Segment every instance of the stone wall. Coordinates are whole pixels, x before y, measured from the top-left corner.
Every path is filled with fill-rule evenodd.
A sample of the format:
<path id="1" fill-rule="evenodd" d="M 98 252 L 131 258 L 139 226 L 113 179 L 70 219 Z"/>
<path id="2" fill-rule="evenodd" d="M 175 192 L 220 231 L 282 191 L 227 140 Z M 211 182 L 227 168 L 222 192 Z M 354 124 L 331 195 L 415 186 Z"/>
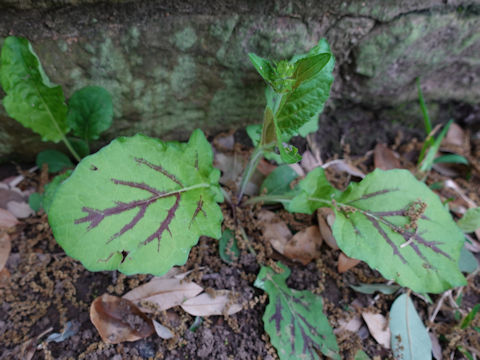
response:
<path id="1" fill-rule="evenodd" d="M 115 108 L 114 125 L 103 138 L 103 142 L 120 135 L 129 135 L 139 132 L 165 139 L 184 139 L 195 128 L 203 128 L 208 134 L 260 122 L 264 103 L 264 85 L 249 63 L 246 53 L 254 52 L 262 56 L 280 59 L 308 49 L 322 37 L 327 37 L 337 60 L 332 95 L 321 121 L 320 136 L 326 148 L 334 152 L 341 138 L 360 153 L 376 142 L 391 139 L 399 128 L 414 132 L 423 125 L 417 102 L 415 80 L 419 75 L 432 116 L 437 122 L 453 115 L 475 127 L 480 120 L 474 116 L 464 119 L 465 111 L 472 114 L 480 102 L 480 1 L 411 0 L 331 1 L 193 1 L 0 0 L 0 44 L 7 35 L 25 36 L 31 41 L 52 81 L 62 85 L 67 97 L 82 86 L 98 84 L 112 92 Z M 30 159 L 40 150 L 53 145 L 41 143 L 39 137 L 15 122 L 0 107 L 0 161 L 13 158 Z"/>

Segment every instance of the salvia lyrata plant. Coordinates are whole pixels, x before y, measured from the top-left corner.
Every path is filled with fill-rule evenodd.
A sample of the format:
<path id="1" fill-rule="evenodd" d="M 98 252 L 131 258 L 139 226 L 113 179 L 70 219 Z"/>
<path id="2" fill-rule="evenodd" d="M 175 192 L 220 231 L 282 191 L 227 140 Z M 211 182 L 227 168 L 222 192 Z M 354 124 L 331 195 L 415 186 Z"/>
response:
<path id="1" fill-rule="evenodd" d="M 68 172 L 54 179 L 44 203 L 55 238 L 68 255 L 79 260 L 91 271 L 118 270 L 126 274 L 148 273 L 161 276 L 173 266 L 185 264 L 190 250 L 202 235 L 219 239 L 221 235 L 222 214 L 219 204 L 225 199 L 219 184 L 220 171 L 213 167 L 213 151 L 201 130 L 195 130 L 187 143 L 167 142 L 141 135 L 118 138 L 96 153 L 82 159 L 72 173 Z M 437 293 L 466 283 L 458 264 L 464 236 L 436 194 L 406 170 L 374 171 L 358 183 L 351 183 L 345 191 L 338 190 L 329 183 L 321 167 L 309 173 L 292 191 L 286 186 L 282 191 L 251 198 L 246 203 L 262 201 L 279 202 L 289 211 L 310 214 L 322 207 L 333 208 L 336 217 L 333 227 L 333 234 L 341 250 L 347 255 L 364 261 L 386 278 L 419 293 Z M 245 187 L 262 156 L 282 163 L 294 163 L 302 159 L 296 148 L 288 143 L 293 136 L 304 136 L 318 128 L 317 120 L 329 95 L 333 79 L 334 58 L 326 41 L 322 40 L 307 53 L 277 63 L 249 53 L 252 64 L 267 84 L 266 103 L 262 125 L 247 128 L 256 146 L 247 167 L 233 206 L 241 206 Z M 8 37 L 2 49 L 0 74 L 1 84 L 7 95 L 2 102 L 11 116 L 40 134 L 44 140 L 63 141 L 78 161 L 80 157 L 66 136 L 70 128 L 85 146 L 110 126 L 113 111 L 103 90 L 83 89 L 73 95 L 67 108 L 61 87 L 51 84 L 31 46 L 26 39 Z M 268 293 L 270 301 L 263 318 L 266 330 L 281 359 L 319 359 L 318 351 L 330 357 L 339 359 L 338 346 L 323 311 L 321 298 L 308 291 L 296 291 L 285 286 L 290 269 L 279 262 L 280 273 L 263 265 L 254 285 Z M 411 358 L 407 351 L 413 347 L 406 341 L 396 345 L 397 356 Z M 394 306 L 414 307 L 407 296 L 398 298 Z M 419 326 L 420 338 L 427 331 Z M 404 327 L 394 330 L 403 334 Z"/>

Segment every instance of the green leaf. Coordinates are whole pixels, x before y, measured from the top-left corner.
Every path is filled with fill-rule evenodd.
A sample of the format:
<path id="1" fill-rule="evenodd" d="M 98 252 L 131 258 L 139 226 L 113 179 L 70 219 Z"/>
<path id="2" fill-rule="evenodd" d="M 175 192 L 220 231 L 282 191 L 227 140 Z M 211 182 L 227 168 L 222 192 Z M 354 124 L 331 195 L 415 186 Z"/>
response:
<path id="1" fill-rule="evenodd" d="M 102 87 L 94 86 L 87 86 L 75 92 L 69 100 L 68 105 L 68 111 L 67 122 L 75 135 L 85 140 L 94 140 L 98 139 L 100 134 L 111 126 L 113 115 L 113 108 L 112 99 L 110 93 Z"/>
<path id="2" fill-rule="evenodd" d="M 6 111 L 10 116 L 32 130 L 41 135 L 43 141 L 50 141 L 57 142 L 63 139 L 65 135 L 69 130 L 66 120 L 67 108 L 61 87 L 51 83 L 44 71 L 36 54 L 27 39 L 16 37 L 7 37 L 3 45 L 0 60 L 0 82 L 7 95 L 3 100 Z"/>
<path id="3" fill-rule="evenodd" d="M 434 159 L 433 163 L 454 163 L 468 165 L 468 160 L 463 156 L 456 154 L 447 154 L 438 157 Z"/>
<path id="4" fill-rule="evenodd" d="M 473 321 L 476 315 L 480 310 L 480 304 L 476 304 L 473 308 L 462 321 L 460 326 L 462 330 L 463 329 L 467 328 Z"/>
<path id="5" fill-rule="evenodd" d="M 475 207 L 477 208 L 472 208 L 468 209 L 461 219 L 457 220 L 457 224 L 463 232 L 468 233 L 473 232 L 480 228 L 480 207 Z"/>
<path id="6" fill-rule="evenodd" d="M 370 358 L 363 350 L 359 350 L 355 355 L 354 360 L 370 360 Z"/>
<path id="7" fill-rule="evenodd" d="M 67 168 L 73 167 L 73 164 L 68 156 L 61 152 L 56 150 L 47 150 L 40 152 L 37 156 L 36 160 L 36 164 L 40 169 L 44 164 L 48 164 L 48 173 L 53 173 L 61 171 Z"/>
<path id="8" fill-rule="evenodd" d="M 396 285 L 379 284 L 375 284 L 361 283 L 361 284 L 357 286 L 353 285 L 350 285 L 351 288 L 358 292 L 366 294 L 373 294 L 376 292 L 380 292 L 387 295 L 390 295 L 394 293 L 400 289 L 400 286 Z"/>
<path id="9" fill-rule="evenodd" d="M 423 160 L 420 165 L 420 171 L 425 172 L 426 172 L 430 171 L 434 163 L 435 157 L 440 147 L 442 141 L 446 135 L 450 126 L 453 121 L 454 120 L 450 120 L 443 128 L 442 130 L 433 143 L 429 149 L 427 154 Z"/>
<path id="10" fill-rule="evenodd" d="M 74 149 L 81 158 L 83 158 L 89 155 L 90 153 L 89 146 L 86 141 L 85 141 L 81 139 L 70 137 L 68 137 L 68 140 Z"/>
<path id="11" fill-rule="evenodd" d="M 269 194 L 267 195 L 283 194 L 287 193 L 291 191 L 290 183 L 298 177 L 298 175 L 290 166 L 286 165 L 281 165 L 272 171 L 265 179 L 262 184 L 260 188 L 260 194 Z"/>
<path id="12" fill-rule="evenodd" d="M 291 137 L 299 134 L 299 129 L 314 118 L 318 118 L 330 93 L 330 89 L 333 82 L 333 77 L 332 73 L 334 66 L 334 58 L 325 39 L 321 39 L 318 45 L 313 48 L 305 55 L 300 55 L 291 60 L 297 67 L 296 77 L 297 82 L 293 91 L 283 95 L 277 110 L 275 113 L 276 123 L 281 134 L 280 139 L 286 143 Z"/>
<path id="13" fill-rule="evenodd" d="M 46 213 L 48 214 L 50 207 L 52 203 L 57 190 L 64 180 L 65 180 L 70 176 L 73 171 L 69 170 L 65 171 L 65 172 L 54 177 L 51 182 L 46 185 L 45 188 L 43 195 L 43 207 Z"/>
<path id="14" fill-rule="evenodd" d="M 234 234 L 230 229 L 226 229 L 223 233 L 219 241 L 219 252 L 221 259 L 230 264 L 237 258 L 239 257 L 240 253 Z M 231 254 L 234 258 L 232 259 Z"/>
<path id="15" fill-rule="evenodd" d="M 270 61 L 259 56 L 253 53 L 249 53 L 248 55 L 249 57 L 251 62 L 254 66 L 257 71 L 267 83 L 271 83 L 273 79 L 274 70 L 270 63 Z"/>
<path id="16" fill-rule="evenodd" d="M 125 274 L 146 273 L 162 275 L 175 265 L 180 265 L 186 262 L 190 248 L 197 243 L 200 235 L 220 238 L 222 213 L 217 203 L 224 200 L 218 184 L 220 172 L 212 166 L 213 152 L 202 131 L 196 130 L 192 134 L 188 143 L 165 142 L 140 135 L 118 138 L 97 153 L 82 160 L 73 173 L 58 189 L 48 214 L 50 223 L 57 242 L 63 247 L 67 254 L 81 261 L 88 270 L 95 271 L 117 269 Z"/>
<path id="17" fill-rule="evenodd" d="M 320 351 L 327 356 L 334 359 L 340 359 L 338 346 L 335 337 L 326 317 L 323 313 L 323 306 L 321 297 L 314 294 L 309 291 L 299 291 L 288 288 L 285 281 L 290 276 L 290 271 L 284 264 L 278 264 L 284 272 L 277 274 L 269 267 L 262 266 L 254 285 L 268 293 L 269 299 L 263 318 L 265 330 L 269 335 L 271 342 L 277 350 L 280 360 L 315 359 L 321 359 L 316 350 Z"/>
<path id="18" fill-rule="evenodd" d="M 405 360 L 432 359 L 432 347 L 430 338 L 426 329 L 414 307 L 413 303 L 407 295 L 403 294 L 396 299 L 393 304 L 390 311 L 391 348 L 395 358 Z"/>
<path id="19" fill-rule="evenodd" d="M 475 256 L 468 250 L 467 250 L 464 245 L 461 250 L 459 261 L 459 267 L 460 271 L 467 273 L 471 273 L 477 269 L 479 265 L 477 260 Z"/>
<path id="20" fill-rule="evenodd" d="M 313 170 L 298 184 L 296 189 L 297 195 L 289 202 L 284 203 L 287 210 L 291 212 L 295 212 L 311 214 L 319 208 L 329 206 L 331 205 L 331 199 L 341 194 L 341 192 L 333 187 L 327 179 L 323 168 L 318 167 Z"/>
<path id="21" fill-rule="evenodd" d="M 36 192 L 34 192 L 29 196 L 28 201 L 30 208 L 36 212 L 40 211 L 43 207 L 43 196 L 40 194 Z"/>
<path id="22" fill-rule="evenodd" d="M 377 169 L 365 177 L 360 183 L 351 183 L 345 192 L 336 198 L 336 218 L 333 228 L 333 234 L 340 248 L 347 256 L 365 261 L 374 269 L 380 271 L 385 278 L 394 280 L 398 283 L 420 293 L 425 292 L 438 293 L 450 288 L 467 284 L 458 267 L 458 261 L 464 237 L 439 199 L 425 184 L 418 181 L 408 170 L 393 170 L 385 171 Z"/>

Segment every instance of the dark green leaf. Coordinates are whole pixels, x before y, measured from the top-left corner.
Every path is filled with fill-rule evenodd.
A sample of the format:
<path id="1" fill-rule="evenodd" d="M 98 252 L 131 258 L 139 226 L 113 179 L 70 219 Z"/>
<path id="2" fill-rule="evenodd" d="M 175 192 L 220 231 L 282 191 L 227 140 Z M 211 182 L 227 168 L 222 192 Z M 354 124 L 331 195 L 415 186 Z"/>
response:
<path id="1" fill-rule="evenodd" d="M 73 164 L 68 156 L 61 152 L 56 150 L 47 150 L 40 152 L 37 156 L 36 160 L 36 164 L 40 169 L 44 164 L 48 164 L 48 173 L 53 173 L 61 171 L 65 169 L 73 167 Z"/>
<path id="2" fill-rule="evenodd" d="M 265 81 L 270 84 L 272 82 L 273 78 L 274 70 L 271 65 L 269 60 L 260 57 L 253 53 L 249 53 L 248 55 L 252 64 L 253 64 L 255 68 Z"/>
<path id="3" fill-rule="evenodd" d="M 467 328 L 473 321 L 475 317 L 480 310 L 480 304 L 476 304 L 473 308 L 462 321 L 460 326 L 462 330 L 463 329 Z"/>
<path id="4" fill-rule="evenodd" d="M 420 293 L 425 292 L 438 293 L 455 286 L 465 285 L 465 280 L 458 267 L 458 261 L 464 237 L 439 199 L 425 184 L 420 182 L 407 170 L 393 170 L 385 171 L 377 169 L 358 183 L 351 183 L 345 192 L 336 198 L 336 218 L 333 228 L 333 234 L 340 248 L 346 255 L 366 262 L 374 269 L 380 271 L 385 278 L 394 280 L 400 284 Z"/>
<path id="5" fill-rule="evenodd" d="M 196 129 L 192 134 L 188 143 L 165 142 L 140 135 L 128 138 L 118 138 L 97 153 L 82 160 L 73 173 L 58 189 L 48 213 L 51 226 L 56 240 L 70 256 L 80 260 L 88 270 L 95 271 L 116 269 L 127 274 L 147 273 L 162 275 L 175 265 L 185 264 L 190 248 L 196 244 L 200 235 L 220 238 L 222 213 L 217 203 L 224 200 L 218 184 L 220 172 L 212 167 L 213 153 L 210 145 L 201 131 Z"/>
<path id="6" fill-rule="evenodd" d="M 463 232 L 467 233 L 476 231 L 476 230 L 480 228 L 480 207 L 475 207 L 477 208 L 469 208 L 460 220 L 458 220 L 457 224 Z"/>
<path id="7" fill-rule="evenodd" d="M 234 234 L 230 229 L 226 229 L 223 233 L 219 241 L 219 252 L 221 259 L 227 263 L 231 263 L 238 257 L 240 253 Z M 231 255 L 233 255 L 233 260 L 231 256 Z"/>
<path id="8" fill-rule="evenodd" d="M 82 140 L 83 139 L 73 138 L 69 137 L 68 140 L 71 144 L 74 149 L 81 158 L 83 158 L 89 155 L 90 153 L 89 146 L 86 141 Z"/>
<path id="9" fill-rule="evenodd" d="M 45 188 L 43 195 L 43 207 L 46 213 L 48 214 L 51 205 L 54 197 L 57 190 L 64 180 L 65 180 L 71 175 L 72 171 L 73 170 L 67 170 L 67 171 L 54 177 L 51 182 L 46 185 Z"/>
<path id="10" fill-rule="evenodd" d="M 290 166 L 286 165 L 281 165 L 272 171 L 265 179 L 262 184 L 260 188 L 260 194 L 266 194 L 271 195 L 280 194 L 284 194 L 291 191 L 290 183 L 298 177 L 298 175 Z"/>
<path id="11" fill-rule="evenodd" d="M 10 116 L 42 136 L 42 140 L 57 142 L 63 139 L 69 129 L 66 120 L 67 108 L 61 87 L 51 83 L 44 71 L 37 56 L 27 39 L 16 37 L 6 37 L 2 49 L 0 61 L 0 82 L 7 95 L 3 100 L 6 111 Z"/>
<path id="12" fill-rule="evenodd" d="M 366 284 L 361 283 L 361 284 L 357 286 L 353 285 L 350 285 L 351 288 L 358 292 L 366 294 L 373 294 L 376 292 L 380 292 L 387 295 L 390 295 L 394 293 L 400 289 L 400 286 L 396 285 L 378 284 L 372 284 L 364 283 Z"/>
<path id="13" fill-rule="evenodd" d="M 432 347 L 429 335 L 412 302 L 408 296 L 404 294 L 396 299 L 391 308 L 390 313 L 391 346 L 395 359 L 409 360 L 426 359 L 432 359 Z"/>
<path id="14" fill-rule="evenodd" d="M 443 155 L 438 157 L 434 159 L 434 163 L 454 163 L 468 165 L 468 160 L 463 156 L 455 154 L 446 154 L 448 155 Z"/>
<path id="15" fill-rule="evenodd" d="M 40 194 L 36 192 L 30 195 L 28 199 L 28 203 L 30 207 L 30 208 L 36 212 L 40 211 L 43 207 L 43 196 Z"/>
<path id="16" fill-rule="evenodd" d="M 67 121 L 74 134 L 84 140 L 94 140 L 98 139 L 100 134 L 111 126 L 113 115 L 113 106 L 110 93 L 102 87 L 94 86 L 87 86 L 75 92 L 68 102 L 68 114 Z"/>
<path id="17" fill-rule="evenodd" d="M 340 359 L 336 339 L 326 317 L 323 313 L 322 298 L 308 291 L 299 291 L 288 288 L 286 284 L 286 280 L 290 274 L 290 270 L 282 264 L 278 264 L 284 272 L 277 274 L 269 267 L 262 266 L 254 285 L 268 293 L 269 297 L 269 303 L 266 308 L 263 318 L 265 330 L 269 335 L 271 342 L 276 349 L 280 360 L 316 359 L 320 359 L 317 350 L 329 357 L 335 359 Z"/>

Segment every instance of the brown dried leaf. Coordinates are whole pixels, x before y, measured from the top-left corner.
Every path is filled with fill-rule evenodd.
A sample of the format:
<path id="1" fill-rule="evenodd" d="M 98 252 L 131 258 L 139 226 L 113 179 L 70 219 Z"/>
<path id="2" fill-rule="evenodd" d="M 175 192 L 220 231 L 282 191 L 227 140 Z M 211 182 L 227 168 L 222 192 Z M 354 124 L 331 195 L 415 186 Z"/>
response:
<path id="1" fill-rule="evenodd" d="M 335 214 L 333 209 L 329 208 L 319 208 L 317 211 L 317 217 L 319 229 L 322 237 L 329 246 L 334 250 L 338 250 L 339 248 L 335 239 L 332 233 L 331 227 L 335 220 Z"/>
<path id="2" fill-rule="evenodd" d="M 257 167 L 257 171 L 259 171 L 262 175 L 267 176 L 277 168 L 277 165 L 272 164 L 264 159 L 262 158 L 259 162 Z"/>
<path id="3" fill-rule="evenodd" d="M 328 168 L 332 168 L 337 171 L 340 172 L 345 172 L 353 176 L 359 177 L 360 178 L 364 178 L 365 174 L 359 169 L 346 161 L 347 160 L 339 159 L 337 160 L 333 160 L 327 163 L 326 163 L 322 166 L 324 169 Z"/>
<path id="4" fill-rule="evenodd" d="M 7 203 L 7 205 L 6 209 L 17 218 L 21 219 L 26 218 L 34 214 L 34 212 L 26 202 L 11 201 Z"/>
<path id="5" fill-rule="evenodd" d="M 363 312 L 362 316 L 368 328 L 370 333 L 375 340 L 381 345 L 387 349 L 391 348 L 390 347 L 391 332 L 388 326 L 388 321 L 383 315 L 366 312 Z"/>
<path id="6" fill-rule="evenodd" d="M 155 331 L 153 323 L 136 305 L 129 300 L 107 294 L 104 294 L 94 300 L 90 308 L 90 318 L 105 343 L 114 344 L 120 343 L 126 341 L 135 341 L 149 336 Z"/>
<path id="7" fill-rule="evenodd" d="M 239 304 L 233 301 L 232 300 L 233 292 L 226 290 L 217 290 L 209 293 L 203 293 L 184 302 L 181 306 L 186 312 L 194 316 L 224 315 L 225 310 L 229 316 L 230 315 L 235 314 L 244 308 Z"/>
<path id="8" fill-rule="evenodd" d="M 379 168 L 385 170 L 389 170 L 393 169 L 402 168 L 400 163 L 398 154 L 397 154 L 386 146 L 385 144 L 376 144 L 374 151 L 374 164 L 375 168 Z"/>
<path id="9" fill-rule="evenodd" d="M 349 270 L 357 265 L 361 262 L 360 260 L 351 258 L 346 255 L 343 252 L 339 254 L 337 269 L 339 273 L 343 273 Z"/>
<path id="10" fill-rule="evenodd" d="M 334 334 L 338 335 L 348 331 L 356 334 L 361 327 L 362 323 L 359 316 L 356 316 L 351 319 L 347 321 L 343 319 L 338 320 L 339 327 L 334 330 Z"/>
<path id="11" fill-rule="evenodd" d="M 10 237 L 8 234 L 0 232 L 0 272 L 4 268 L 7 262 L 11 249 L 11 242 Z"/>
<path id="12" fill-rule="evenodd" d="M 0 229 L 7 229 L 13 227 L 18 224 L 18 221 L 16 217 L 8 211 L 4 209 L 0 208 Z"/>
<path id="13" fill-rule="evenodd" d="M 11 275 L 7 268 L 5 266 L 0 272 L 0 288 L 3 288 L 7 286 L 9 282 Z"/>
<path id="14" fill-rule="evenodd" d="M 123 298 L 131 301 L 139 307 L 145 313 L 153 312 L 153 309 L 147 308 L 140 305 L 141 302 L 147 302 L 156 304 L 156 309 L 160 311 L 179 305 L 186 300 L 194 297 L 203 291 L 202 287 L 192 282 L 185 282 L 178 278 L 155 277 L 149 282 L 138 287 L 123 295 Z"/>
<path id="15" fill-rule="evenodd" d="M 296 233 L 286 244 L 284 248 L 284 255 L 292 260 L 297 261 L 305 265 L 306 265 L 314 259 L 319 257 L 321 253 L 320 249 L 323 239 L 317 226 L 310 226 Z"/>
<path id="16" fill-rule="evenodd" d="M 315 156 L 311 151 L 307 150 L 302 155 L 301 165 L 302 167 L 307 173 L 311 171 L 317 167 L 321 166 L 323 163 L 319 155 L 315 154 Z"/>
<path id="17" fill-rule="evenodd" d="M 464 130 L 457 124 L 453 122 L 450 126 L 446 136 L 445 137 L 442 142 L 442 145 L 451 145 L 460 147 L 464 147 L 466 143 L 466 138 Z"/>
<path id="18" fill-rule="evenodd" d="M 284 254 L 285 246 L 288 240 L 292 237 L 292 233 L 284 221 L 279 218 L 275 213 L 266 210 L 262 210 L 258 215 L 258 219 L 261 221 L 263 236 L 265 240 L 269 241 L 274 249 L 279 253 Z"/>

